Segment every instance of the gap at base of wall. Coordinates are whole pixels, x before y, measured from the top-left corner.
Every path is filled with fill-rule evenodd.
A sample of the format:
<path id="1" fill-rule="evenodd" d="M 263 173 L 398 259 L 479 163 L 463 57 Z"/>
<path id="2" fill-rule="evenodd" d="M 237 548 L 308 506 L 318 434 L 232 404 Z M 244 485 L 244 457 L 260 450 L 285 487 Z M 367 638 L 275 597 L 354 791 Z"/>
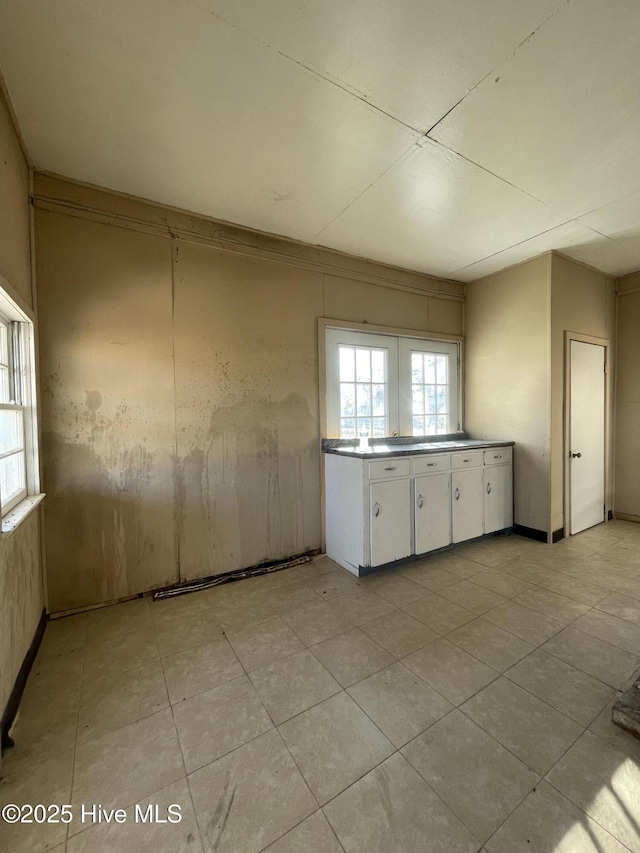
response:
<path id="1" fill-rule="evenodd" d="M 607 514 L 607 518 L 609 521 L 614 519 L 614 514 L 612 510 L 610 509 Z"/>
<path id="2" fill-rule="evenodd" d="M 560 528 L 552 532 L 552 543 L 556 543 L 564 538 L 564 528 Z"/>
<path id="3" fill-rule="evenodd" d="M 9 734 L 18 710 L 27 681 L 41 643 L 47 622 L 47 613 L 43 610 L 31 644 L 22 664 L 0 721 L 0 747 L 3 754 L 7 748 L 13 746 L 13 741 Z"/>
<path id="4" fill-rule="evenodd" d="M 547 532 L 516 524 L 513 524 L 513 533 L 527 538 L 546 543 L 547 541 Z"/>
<path id="5" fill-rule="evenodd" d="M 618 520 L 627 521 L 635 523 L 640 523 L 640 516 L 633 514 L 631 514 L 615 511 L 615 513 L 611 513 L 610 516 Z"/>

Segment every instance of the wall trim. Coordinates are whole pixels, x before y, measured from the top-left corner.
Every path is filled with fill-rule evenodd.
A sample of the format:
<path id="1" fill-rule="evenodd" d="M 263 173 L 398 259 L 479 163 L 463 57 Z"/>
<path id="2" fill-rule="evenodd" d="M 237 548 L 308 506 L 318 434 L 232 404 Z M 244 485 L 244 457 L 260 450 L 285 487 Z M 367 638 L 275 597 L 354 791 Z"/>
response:
<path id="1" fill-rule="evenodd" d="M 153 202 L 37 171 L 34 175 L 32 198 L 36 208 L 100 222 L 119 227 L 210 246 L 217 249 L 260 258 L 367 283 L 457 302 L 465 302 L 465 285 L 454 280 L 444 279 L 347 254 L 331 249 L 248 228 Z"/>
<path id="2" fill-rule="evenodd" d="M 638 515 L 615 511 L 609 513 L 611 519 L 622 520 L 640 524 L 640 516 Z"/>
<path id="3" fill-rule="evenodd" d="M 521 536 L 545 543 L 548 543 L 548 536 L 547 532 L 517 524 L 513 524 L 513 533 Z"/>
<path id="4" fill-rule="evenodd" d="M 0 748 L 2 753 L 8 748 L 14 745 L 9 733 L 17 714 L 27 681 L 40 646 L 45 630 L 48 619 L 46 611 L 43 608 L 34 636 L 18 673 L 12 690 L 0 720 Z"/>

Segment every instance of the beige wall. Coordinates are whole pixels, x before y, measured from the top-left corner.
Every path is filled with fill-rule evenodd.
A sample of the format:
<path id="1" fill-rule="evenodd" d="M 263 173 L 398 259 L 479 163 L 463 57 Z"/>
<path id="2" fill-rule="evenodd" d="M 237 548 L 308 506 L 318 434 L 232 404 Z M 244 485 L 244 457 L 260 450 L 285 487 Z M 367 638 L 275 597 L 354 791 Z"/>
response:
<path id="1" fill-rule="evenodd" d="M 472 437 L 514 440 L 514 523 L 547 532 L 551 498 L 549 477 L 550 455 L 549 398 L 549 331 L 550 255 L 537 258 L 467 285 L 466 320 L 465 429 Z"/>
<path id="2" fill-rule="evenodd" d="M 150 589 L 176 580 L 215 574 L 321 547 L 319 386 L 317 318 L 322 317 L 461 335 L 464 287 L 214 222 L 41 176 L 36 180 L 36 236 L 45 443 L 46 559 L 52 611 L 72 608 Z"/>
<path id="3" fill-rule="evenodd" d="M 613 355 L 615 343 L 615 279 L 553 252 L 551 256 L 551 446 L 552 450 L 551 473 L 551 531 L 563 529 L 565 521 L 564 512 L 564 462 L 569 449 L 565 448 L 564 419 L 565 377 L 565 335 L 567 331 L 608 340 L 611 344 L 609 369 L 607 377 L 607 412 L 608 460 L 605 502 L 607 509 L 613 507 L 612 488 L 612 473 L 613 461 L 611 436 L 614 382 Z"/>
<path id="4" fill-rule="evenodd" d="M 39 515 L 36 510 L 11 536 L 0 538 L 0 714 L 4 710 L 19 670 L 31 643 L 44 606 L 40 559 L 40 538 Z M 0 94 L 0 273 L 11 287 L 10 295 L 24 306 L 31 307 L 31 287 L 28 170 L 5 104 Z"/>
<path id="5" fill-rule="evenodd" d="M 617 366 L 615 429 L 615 511 L 640 521 L 640 443 L 637 438 L 640 421 L 640 272 L 626 277 L 618 281 Z"/>

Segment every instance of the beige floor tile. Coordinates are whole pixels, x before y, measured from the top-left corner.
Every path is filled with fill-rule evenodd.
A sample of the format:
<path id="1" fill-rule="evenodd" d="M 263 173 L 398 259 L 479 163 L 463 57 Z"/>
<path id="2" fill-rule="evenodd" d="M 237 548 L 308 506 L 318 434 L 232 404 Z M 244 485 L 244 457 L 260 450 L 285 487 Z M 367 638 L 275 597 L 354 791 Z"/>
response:
<path id="1" fill-rule="evenodd" d="M 396 569 L 385 572 L 376 573 L 363 580 L 364 588 L 375 593 L 398 608 L 425 596 L 425 588 L 403 576 Z"/>
<path id="2" fill-rule="evenodd" d="M 393 656 L 363 633 L 360 629 L 355 628 L 348 632 L 337 636 L 311 647 L 314 655 L 343 687 L 348 687 L 388 665 L 394 662 Z"/>
<path id="3" fill-rule="evenodd" d="M 529 588 L 531 583 L 497 570 L 485 570 L 473 576 L 473 583 L 479 585 L 500 595 L 506 598 L 511 598 Z"/>
<path id="4" fill-rule="evenodd" d="M 613 723 L 612 718 L 612 707 L 615 702 L 610 702 L 595 719 L 589 727 L 589 731 L 602 738 L 614 747 L 635 761 L 640 767 L 640 740 Z M 618 695 L 615 696 L 617 701 Z"/>
<path id="5" fill-rule="evenodd" d="M 404 758 L 397 753 L 358 781 L 326 806 L 324 812 L 347 853 L 476 853 L 479 843 Z"/>
<path id="6" fill-rule="evenodd" d="M 384 599 L 372 592 L 362 589 L 357 591 L 329 598 L 329 602 L 332 606 L 354 625 L 360 625 L 393 610 L 394 606 Z"/>
<path id="7" fill-rule="evenodd" d="M 423 623 L 438 635 L 443 635 L 468 622 L 475 618 L 475 614 L 439 595 L 432 593 L 427 596 L 406 606 L 402 609 L 414 618 Z"/>
<path id="8" fill-rule="evenodd" d="M 575 626 L 570 626 L 554 636 L 542 646 L 542 650 L 559 658 L 616 689 L 620 689 L 640 664 L 640 658 L 613 645 L 576 629 Z"/>
<path id="9" fill-rule="evenodd" d="M 343 853 L 343 850 L 323 813 L 319 810 L 292 829 L 280 839 L 265 849 L 264 853 Z"/>
<path id="10" fill-rule="evenodd" d="M 409 579 L 425 588 L 434 592 L 460 582 L 460 576 L 444 568 L 437 564 L 432 564 L 428 558 L 423 562 L 417 562 L 402 570 L 402 574 Z"/>
<path id="11" fill-rule="evenodd" d="M 563 573 L 587 583 L 601 587 L 608 591 L 619 591 L 623 592 L 630 579 L 629 575 L 617 572 L 613 570 L 610 564 L 604 563 L 584 562 L 586 563 L 577 563 L 573 566 L 564 570 Z"/>
<path id="12" fill-rule="evenodd" d="M 588 611 L 589 607 L 565 596 L 556 593 L 550 590 L 538 587 L 533 587 L 514 598 L 514 602 L 521 604 L 543 615 L 560 622 L 565 626 Z"/>
<path id="13" fill-rule="evenodd" d="M 78 721 L 78 739 L 82 741 L 123 726 L 168 707 L 169 703 L 163 670 L 159 660 L 109 678 L 91 682 L 81 687 Z"/>
<path id="14" fill-rule="evenodd" d="M 76 649 L 80 649 L 86 644 L 87 626 L 87 620 L 84 613 L 64 618 L 54 619 L 48 621 L 38 654 L 41 659 L 67 653 Z"/>
<path id="15" fill-rule="evenodd" d="M 317 604 L 298 611 L 293 611 L 283 614 L 283 619 L 306 646 L 314 645 L 339 634 L 343 633 L 353 627 L 352 623 L 324 600 Z"/>
<path id="16" fill-rule="evenodd" d="M 87 644 L 85 652 L 82 680 L 83 684 L 134 669 L 159 658 L 160 654 L 153 625 L 149 623 L 140 629 L 126 633 L 118 634 L 111 640 L 107 634 L 101 635 L 99 639 Z"/>
<path id="17" fill-rule="evenodd" d="M 126 809 L 126 823 L 95 824 L 71 838 L 67 846 L 67 853 L 144 853 L 202 853 L 199 831 L 187 782 L 184 778 L 138 803 L 138 810 L 133 806 Z M 148 820 L 157 813 L 164 823 Z M 171 822 L 179 816 L 179 822 Z"/>
<path id="18" fill-rule="evenodd" d="M 594 609 L 578 619 L 572 624 L 576 629 L 616 646 L 636 656 L 640 656 L 640 625 Z"/>
<path id="19" fill-rule="evenodd" d="M 423 624 L 402 610 L 394 610 L 376 619 L 361 625 L 361 630 L 398 659 L 418 649 L 440 636 Z"/>
<path id="20" fill-rule="evenodd" d="M 277 731 L 272 730 L 211 764 L 204 767 L 188 777 L 196 813 L 205 850 L 217 853 L 257 853 L 282 836 L 317 809 L 317 805 Z"/>
<path id="21" fill-rule="evenodd" d="M 601 587 L 582 581 L 563 573 L 558 573 L 539 583 L 544 588 L 565 596 L 577 602 L 593 607 L 608 595 L 608 591 Z"/>
<path id="22" fill-rule="evenodd" d="M 42 657 L 38 655 L 31 670 L 24 693 L 23 701 L 29 701 L 38 702 L 42 700 L 54 700 L 71 692 L 79 690 L 85 649 L 81 648 L 53 657 Z"/>
<path id="23" fill-rule="evenodd" d="M 440 594 L 449 600 L 479 615 L 480 615 L 504 602 L 506 600 L 503 596 L 476 584 L 472 581 L 463 581 L 459 583 L 442 590 Z"/>
<path id="24" fill-rule="evenodd" d="M 537 650 L 505 673 L 508 678 L 556 709 L 586 728 L 610 701 L 616 696 L 616 691 L 594 678 L 565 662 L 541 650 Z"/>
<path id="25" fill-rule="evenodd" d="M 36 702 L 23 702 L 11 731 L 15 746 L 5 752 L 2 759 L 2 774 L 16 773 L 34 764 L 47 760 L 75 746 L 78 720 L 78 691 L 70 691 L 57 698 L 55 707 L 46 698 Z"/>
<path id="26" fill-rule="evenodd" d="M 459 556 L 477 563 L 488 568 L 494 568 L 509 559 L 509 555 L 504 552 L 500 547 L 500 543 L 497 543 L 492 540 L 484 540 L 460 546 L 457 550 Z"/>
<path id="27" fill-rule="evenodd" d="M 635 853 L 640 852 L 640 835 L 638 803 L 640 803 L 640 765 L 602 739 L 589 732 L 585 732 L 578 742 L 566 753 L 547 776 L 548 781 L 557 789 L 619 841 Z"/>
<path id="28" fill-rule="evenodd" d="M 190 617 L 184 617 L 181 621 L 174 623 L 166 622 L 156 626 L 156 635 L 160 656 L 165 656 L 201 645 L 221 640 L 224 636 L 223 628 L 216 618 L 203 620 L 201 613 L 198 618 Z"/>
<path id="29" fill-rule="evenodd" d="M 402 664 L 397 662 L 348 689 L 349 694 L 397 748 L 403 746 L 451 710 L 453 706 L 417 676 Z"/>
<path id="30" fill-rule="evenodd" d="M 537 783 L 539 776 L 459 711 L 454 710 L 405 747 L 401 752 L 405 757 L 479 841 L 485 842 L 521 802 Z"/>
<path id="31" fill-rule="evenodd" d="M 536 647 L 483 618 L 479 618 L 464 625 L 447 635 L 447 639 L 499 672 L 503 672 L 534 650 Z"/>
<path id="32" fill-rule="evenodd" d="M 461 710 L 488 733 L 538 773 L 545 774 L 579 736 L 583 729 L 573 721 L 507 679 L 502 677 L 474 696 L 462 706 Z"/>
<path id="33" fill-rule="evenodd" d="M 275 612 L 282 616 L 290 612 L 296 612 L 322 602 L 322 597 L 308 586 L 302 582 L 295 582 L 287 585 L 276 588 L 273 592 L 268 594 L 266 600 Z"/>
<path id="34" fill-rule="evenodd" d="M 362 585 L 358 578 L 353 575 L 342 568 L 340 567 L 325 573 L 308 583 L 309 587 L 324 598 L 333 597 L 360 589 Z"/>
<path id="35" fill-rule="evenodd" d="M 228 636 L 229 641 L 240 661 L 246 670 L 250 671 L 260 668 L 288 655 L 302 650 L 304 646 L 289 627 L 278 617 L 277 617 L 249 627 Z"/>
<path id="36" fill-rule="evenodd" d="M 69 749 L 14 774 L 8 774 L 3 760 L 2 771 L 3 775 L 0 779 L 0 806 L 8 805 L 67 804 L 71 803 L 71 792 L 73 768 L 73 749 Z M 40 853 L 45 850 L 49 850 L 65 840 L 67 827 L 63 824 L 12 824 L 0 819 L 0 850 L 10 853 Z"/>
<path id="37" fill-rule="evenodd" d="M 129 601 L 95 609 L 86 613 L 87 623 L 87 645 L 101 645 L 105 639 L 114 642 L 122 639 L 132 632 L 138 632 L 152 627 L 151 609 L 152 605 L 150 598 L 138 598 Z"/>
<path id="38" fill-rule="evenodd" d="M 499 676 L 497 672 L 446 639 L 440 639 L 402 659 L 405 665 L 454 705 L 458 705 Z"/>
<path id="39" fill-rule="evenodd" d="M 468 579 L 486 570 L 486 566 L 478 562 L 465 558 L 455 550 L 446 553 L 446 561 L 443 562 L 443 568 L 452 573 L 457 575 L 461 578 Z"/>
<path id="40" fill-rule="evenodd" d="M 156 626 L 175 625 L 185 621 L 209 622 L 214 616 L 213 594 L 211 590 L 202 590 L 167 599 L 151 600 L 150 609 L 151 618 Z"/>
<path id="41" fill-rule="evenodd" d="M 387 757 L 394 751 L 394 747 L 348 695 L 342 693 L 330 698 L 281 725 L 279 730 L 296 763 L 320 805 L 326 803 Z"/>
<path id="42" fill-rule="evenodd" d="M 166 657 L 162 662 L 170 700 L 173 704 L 233 679 L 243 674 L 243 668 L 228 641 L 225 639 L 219 642 L 210 643 Z"/>
<path id="43" fill-rule="evenodd" d="M 184 767 L 176 730 L 171 711 L 163 710 L 152 716 L 79 744 L 76 749 L 72 801 L 75 813 L 82 803 L 97 803 L 106 808 L 126 807 L 169 785 L 185 775 Z M 69 831 L 77 830 L 74 825 Z"/>
<path id="44" fill-rule="evenodd" d="M 526 582 L 533 584 L 538 584 L 542 581 L 553 575 L 553 571 L 542 567 L 536 563 L 531 562 L 529 559 L 516 558 L 500 565 L 500 571 Z"/>
<path id="45" fill-rule="evenodd" d="M 340 691 L 341 687 L 338 683 L 310 651 L 304 650 L 251 673 L 251 680 L 276 725 L 307 709 Z"/>
<path id="46" fill-rule="evenodd" d="M 258 595 L 253 594 L 244 596 L 236 594 L 223 601 L 214 604 L 215 615 L 226 634 L 241 631 L 272 619 L 277 615 L 271 606 Z M 240 585 L 246 581 L 242 581 L 235 585 Z"/>
<path id="47" fill-rule="evenodd" d="M 589 818 L 565 797 L 545 782 L 541 782 L 536 788 L 505 822 L 487 844 L 487 853 L 556 853 L 626 853 L 627 849 L 620 844 L 600 826 Z"/>
<path id="48" fill-rule="evenodd" d="M 637 600 L 640 600 L 640 580 L 636 579 L 628 582 L 620 591 L 624 595 L 631 597 Z"/>
<path id="49" fill-rule="evenodd" d="M 536 646 L 540 645 L 558 632 L 564 627 L 563 623 L 541 614 L 512 600 L 510 600 L 485 614 L 485 618 L 507 631 Z"/>
<path id="50" fill-rule="evenodd" d="M 637 625 L 640 624 L 640 602 L 634 598 L 617 593 L 613 593 L 608 596 L 597 605 L 597 609 L 614 616 L 632 622 Z"/>
<path id="51" fill-rule="evenodd" d="M 172 708 L 187 773 L 191 772 L 217 759 L 269 730 L 273 724 L 261 700 L 247 676 L 241 677 L 185 700 Z"/>

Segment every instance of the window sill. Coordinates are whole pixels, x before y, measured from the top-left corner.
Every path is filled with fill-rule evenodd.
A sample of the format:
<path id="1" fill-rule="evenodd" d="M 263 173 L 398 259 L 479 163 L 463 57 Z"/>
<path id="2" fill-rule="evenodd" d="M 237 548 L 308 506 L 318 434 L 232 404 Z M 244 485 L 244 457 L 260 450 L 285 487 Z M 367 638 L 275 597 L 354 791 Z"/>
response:
<path id="1" fill-rule="evenodd" d="M 6 515 L 2 519 L 0 534 L 0 538 L 4 539 L 13 534 L 45 497 L 44 493 L 28 496 Z"/>

